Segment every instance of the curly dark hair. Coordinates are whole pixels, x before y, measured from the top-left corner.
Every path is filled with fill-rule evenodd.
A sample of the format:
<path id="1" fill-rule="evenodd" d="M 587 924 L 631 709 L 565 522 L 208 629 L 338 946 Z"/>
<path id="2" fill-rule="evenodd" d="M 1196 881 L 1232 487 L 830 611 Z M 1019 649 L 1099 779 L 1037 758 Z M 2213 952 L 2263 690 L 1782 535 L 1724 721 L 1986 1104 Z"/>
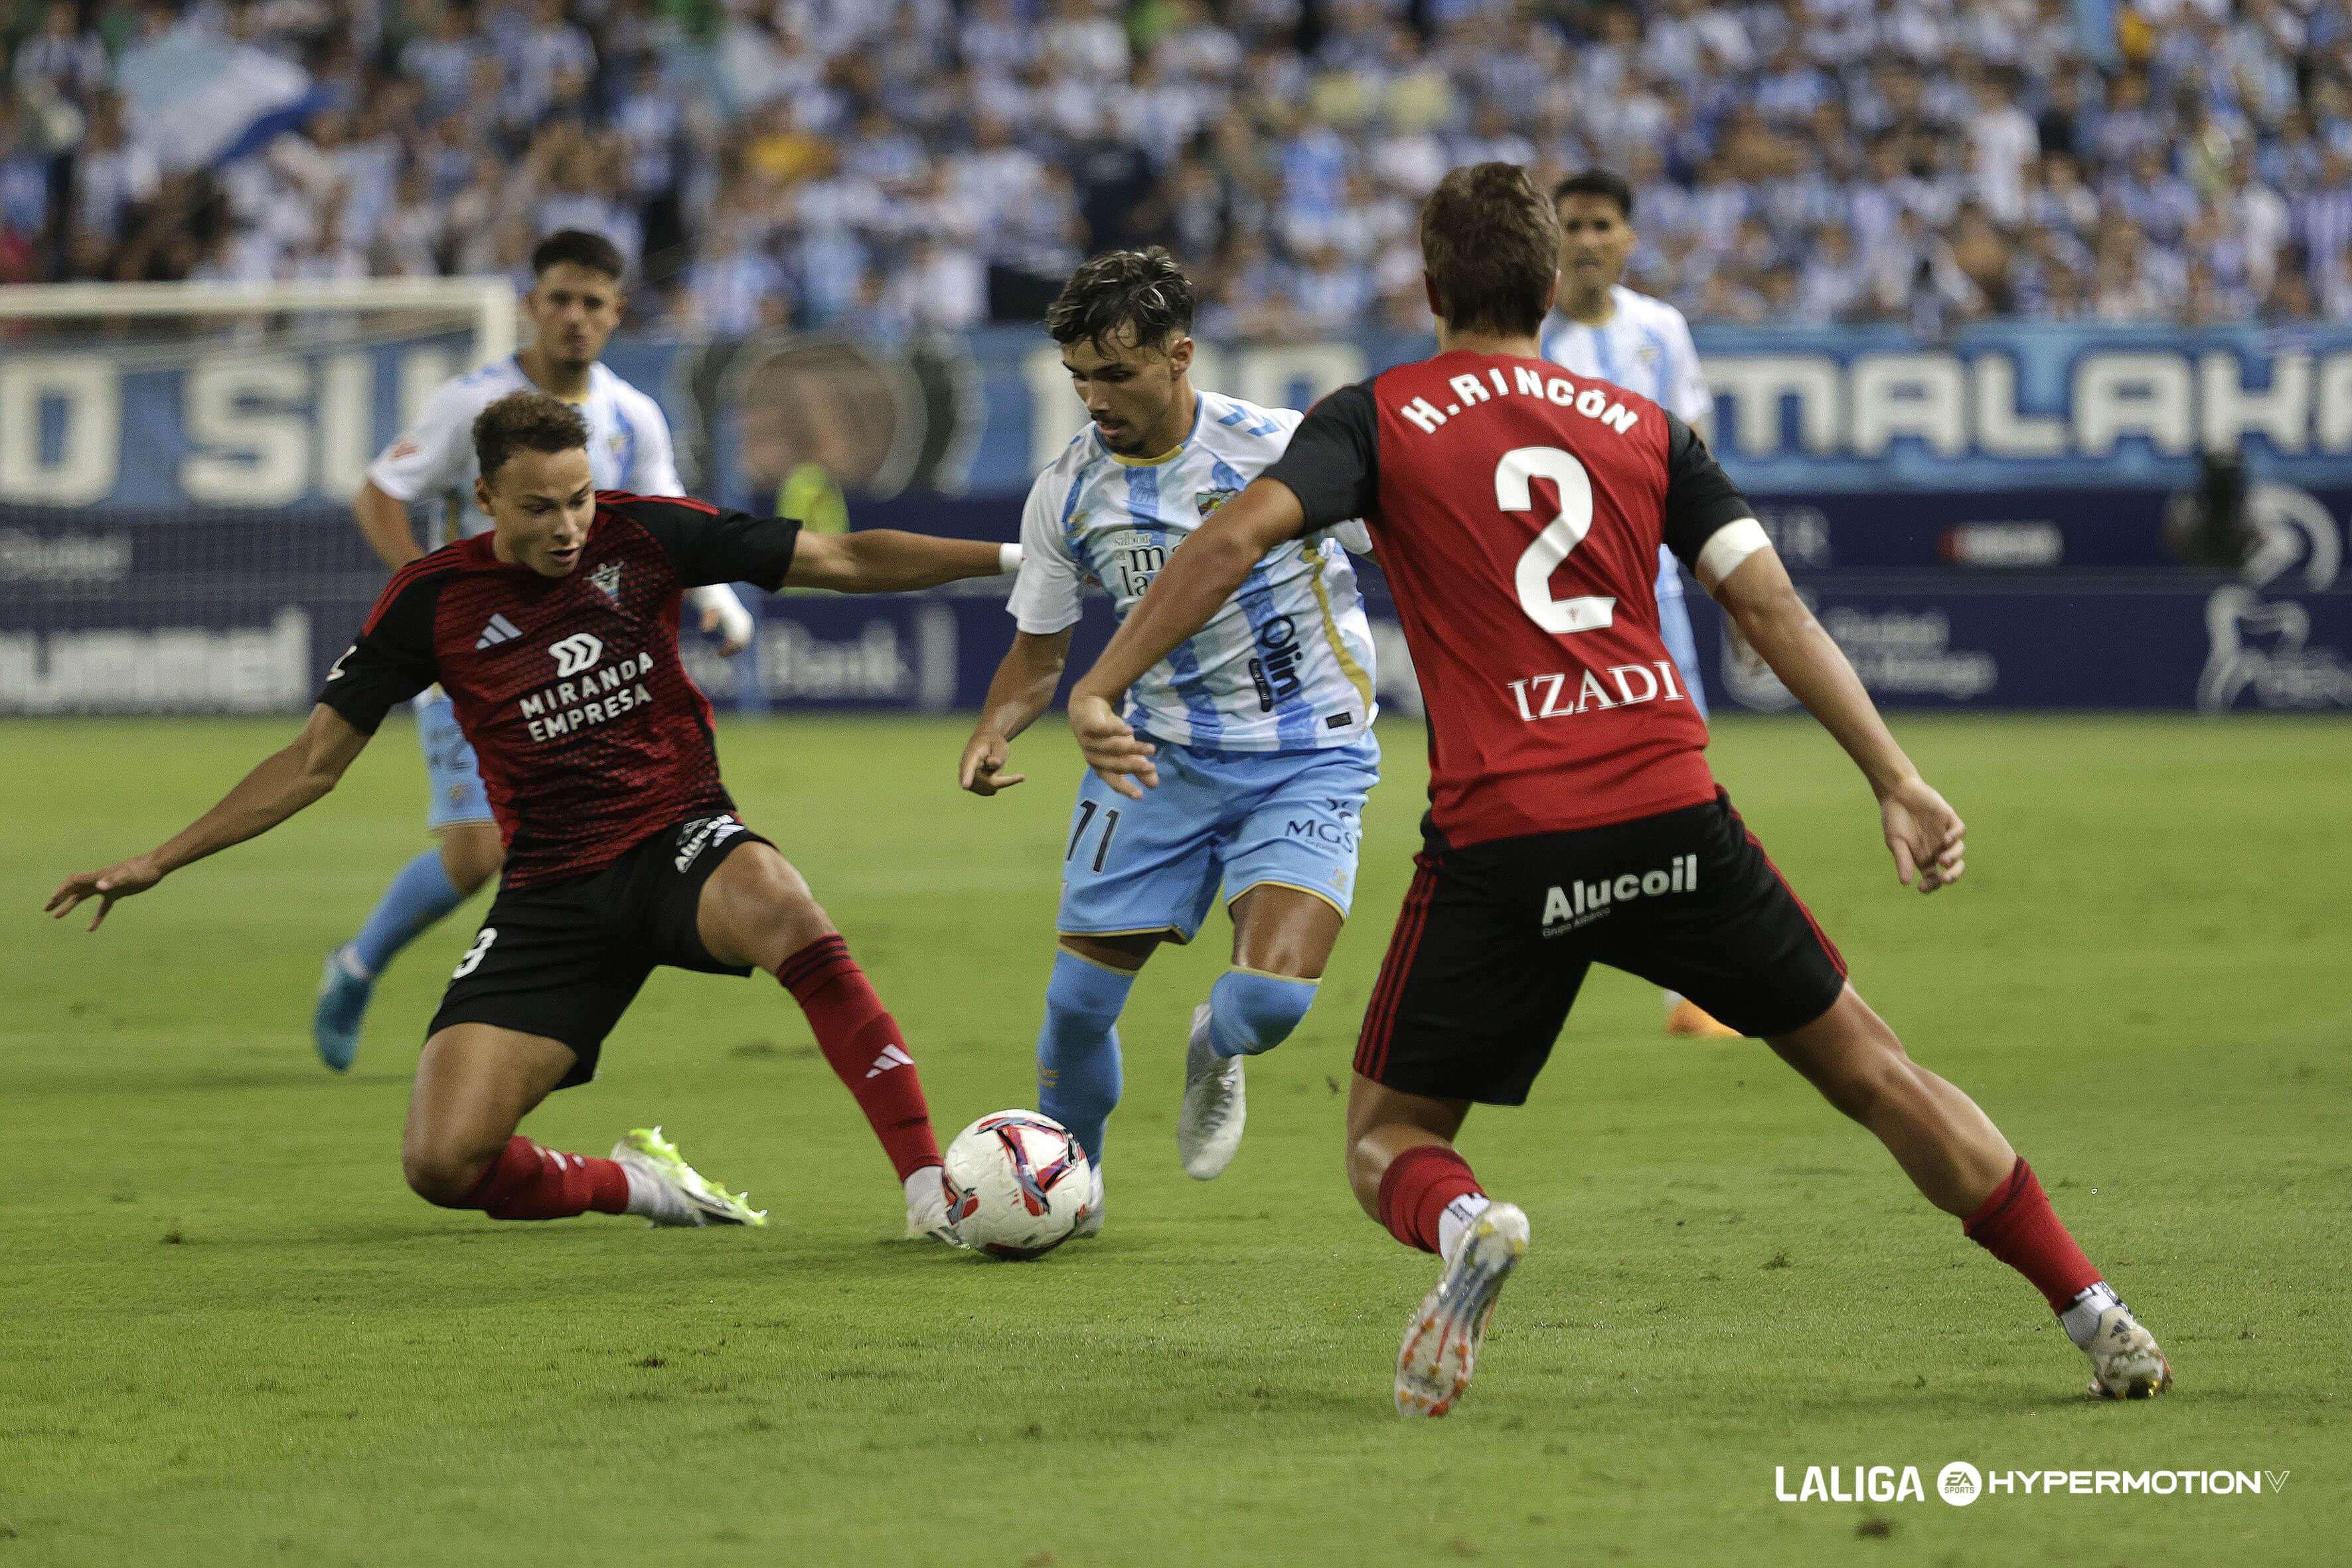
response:
<path id="1" fill-rule="evenodd" d="M 1065 345 L 1086 341 L 1100 351 L 1115 339 L 1129 334 L 1137 345 L 1161 345 L 1190 332 L 1195 302 L 1192 282 L 1166 247 L 1155 246 L 1144 250 L 1117 250 L 1090 258 L 1075 271 L 1046 312 L 1045 326 L 1054 340 Z"/>
<path id="2" fill-rule="evenodd" d="M 1513 163 L 1491 162 L 1454 169 L 1444 176 L 1427 201 L 1422 216 L 1420 240 L 1441 317 L 1454 330 L 1530 336 L 1538 331 L 1549 306 L 1559 265 L 1560 228 L 1556 208 L 1537 191 L 1524 169 Z"/>
<path id="3" fill-rule="evenodd" d="M 489 404 L 473 422 L 472 435 L 479 472 L 486 480 L 492 478 L 516 452 L 527 450 L 551 454 L 588 447 L 589 430 L 584 417 L 577 406 L 540 392 L 517 390 Z"/>

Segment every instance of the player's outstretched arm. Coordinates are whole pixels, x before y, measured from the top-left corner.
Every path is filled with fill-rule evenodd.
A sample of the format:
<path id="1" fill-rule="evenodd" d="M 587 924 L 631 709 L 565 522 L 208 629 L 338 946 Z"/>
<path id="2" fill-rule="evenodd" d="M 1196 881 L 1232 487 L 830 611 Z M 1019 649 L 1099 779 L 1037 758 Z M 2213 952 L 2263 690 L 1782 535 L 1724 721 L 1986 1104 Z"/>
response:
<path id="1" fill-rule="evenodd" d="M 1828 729 L 1861 770 L 1880 803 L 1884 833 L 1901 881 L 1928 893 L 1960 878 L 1964 870 L 1964 824 L 1948 802 L 1924 780 L 1892 735 L 1849 662 L 1799 596 L 1777 552 L 1766 545 L 1748 553 L 1718 582 L 1706 584 L 1751 647 L 1795 697 Z"/>
<path id="2" fill-rule="evenodd" d="M 1049 708 L 1065 668 L 1072 633 L 1068 629 L 1045 634 L 1019 632 L 992 677 L 981 716 L 959 762 L 959 787 L 985 797 L 1025 781 L 1025 774 L 1003 772 L 1011 742 Z"/>
<path id="3" fill-rule="evenodd" d="M 103 869 L 68 877 L 46 904 L 47 913 L 61 919 L 88 898 L 101 900 L 88 928 L 95 931 L 116 900 L 146 890 L 173 870 L 272 828 L 330 793 L 371 738 L 324 704 L 315 707 L 307 724 L 291 743 L 258 764 L 207 812 L 157 848 Z"/>
<path id="4" fill-rule="evenodd" d="M 1157 786 L 1151 751 L 1117 715 L 1128 688 L 1213 619 L 1268 552 L 1306 531 L 1307 516 L 1297 496 L 1287 484 L 1260 477 L 1179 545 L 1096 662 L 1071 690 L 1069 721 L 1088 763 L 1114 790 L 1140 800 L 1142 786 Z"/>
<path id="5" fill-rule="evenodd" d="M 967 578 L 997 575 L 1018 569 L 1019 547 L 983 542 L 939 538 L 894 530 L 873 530 L 844 534 L 799 533 L 784 580 L 788 584 L 855 594 L 914 591 Z"/>

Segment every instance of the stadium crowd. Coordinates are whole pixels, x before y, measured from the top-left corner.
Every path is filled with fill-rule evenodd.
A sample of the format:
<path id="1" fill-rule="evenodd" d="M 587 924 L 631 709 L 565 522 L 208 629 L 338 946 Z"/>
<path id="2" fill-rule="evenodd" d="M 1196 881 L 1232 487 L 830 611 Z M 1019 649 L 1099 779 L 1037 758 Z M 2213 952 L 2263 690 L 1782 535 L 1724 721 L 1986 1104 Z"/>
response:
<path id="1" fill-rule="evenodd" d="M 1895 321 L 1934 332 L 1976 318 L 2207 323 L 2352 318 L 2352 8 L 2346 0 L 17 0 L 0 130 L 0 278 L 320 278 L 518 269 L 537 234 L 563 226 L 603 230 L 644 267 L 638 308 L 684 330 L 730 336 L 784 322 L 887 336 L 1034 317 L 1085 252 L 1153 238 L 1169 244 L 1202 275 L 1208 333 L 1271 338 L 1319 335 L 1376 320 L 1421 327 L 1416 206 L 1448 166 L 1499 157 L 1555 175 L 1598 163 L 1632 181 L 1642 237 L 1630 280 L 1706 321 L 1815 324 Z M 300 124 L 222 167 L 175 170 L 170 129 L 141 118 L 124 56 L 173 29 L 201 29 L 300 64 L 316 89 Z"/>

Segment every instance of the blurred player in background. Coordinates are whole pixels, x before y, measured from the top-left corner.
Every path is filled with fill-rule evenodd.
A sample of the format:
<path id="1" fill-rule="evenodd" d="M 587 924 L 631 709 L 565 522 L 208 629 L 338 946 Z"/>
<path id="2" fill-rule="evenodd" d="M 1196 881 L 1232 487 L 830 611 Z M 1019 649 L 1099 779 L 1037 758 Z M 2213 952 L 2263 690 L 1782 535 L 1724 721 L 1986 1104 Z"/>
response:
<path id="1" fill-rule="evenodd" d="M 1361 808 L 1378 773 L 1371 639 L 1346 548 L 1328 531 L 1272 545 L 1210 617 L 1134 681 L 1129 720 L 1160 745 L 1162 787 L 1140 800 L 1089 773 L 1082 779 L 1065 857 L 1058 941 L 1038 1046 L 1039 1108 L 1070 1129 L 1093 1163 L 1098 1189 L 1083 1235 L 1100 1229 L 1103 1129 L 1120 1093 L 1122 1068 L 1116 1023 L 1139 971 L 1161 942 L 1190 942 L 1223 889 L 1234 924 L 1231 964 L 1193 1014 L 1177 1139 L 1186 1173 L 1205 1181 L 1226 1169 L 1244 1131 L 1244 1058 L 1281 1044 L 1307 1014 L 1353 898 Z M 1087 583 L 1103 584 L 1122 616 L 1140 598 L 1172 550 L 1280 455 L 1301 416 L 1192 388 L 1192 283 L 1168 252 L 1157 248 L 1097 256 L 1070 277 L 1045 321 L 1091 421 L 1031 489 L 1023 522 L 1024 563 L 1008 605 L 1019 626 L 959 764 L 961 787 L 985 796 L 1023 782 L 1004 770 L 1011 742 L 1052 704 Z"/>
<path id="2" fill-rule="evenodd" d="M 1561 231 L 1559 293 L 1538 335 L 1542 356 L 1575 373 L 1636 391 L 1677 416 L 1706 439 L 1710 438 L 1714 405 L 1686 321 L 1675 305 L 1625 288 L 1621 281 L 1634 242 L 1632 190 L 1621 176 L 1591 169 L 1560 181 L 1552 195 Z M 1680 568 L 1669 549 L 1661 545 L 1655 585 L 1661 635 L 1681 674 L 1683 686 L 1702 720 L 1709 717 L 1703 679 Z M 1664 994 L 1669 1034 L 1706 1037 L 1736 1037 L 1738 1033 L 1670 990 Z"/>
<path id="3" fill-rule="evenodd" d="M 2038 1289 L 2093 1366 L 2095 1393 L 2140 1398 L 2168 1386 L 2166 1359 L 2060 1222 L 2033 1172 L 1966 1093 L 1919 1065 L 1847 981 L 1843 961 L 1732 808 L 1704 758 L 1707 734 L 1660 636 L 1653 586 L 1662 542 L 1691 566 L 1767 664 L 1842 744 L 1872 787 L 1900 880 L 1930 892 L 1963 874 L 1963 824 L 1895 743 L 1844 658 L 1800 599 L 1753 512 L 1688 424 L 1636 393 L 1557 371 L 1536 342 L 1558 280 L 1558 214 L 1516 165 L 1490 162 L 1448 174 L 1423 209 L 1421 236 L 1440 353 L 1329 395 L 1307 416 L 1282 458 L 1178 551 L 1069 700 L 1070 723 L 1093 767 L 1126 788 L 1157 782 L 1158 762 L 1115 708 L 1129 687 L 1213 614 L 1266 551 L 1349 517 L 1370 524 L 1429 704 L 1432 805 L 1423 853 L 1364 1021 L 1348 1110 L 1348 1172 L 1360 1204 L 1402 1241 L 1442 1256 L 1441 1277 L 1408 1322 L 1393 1390 L 1401 1415 L 1443 1415 L 1466 1388 L 1498 1289 L 1528 1248 L 1528 1221 L 1516 1205 L 1490 1202 L 1454 1142 L 1473 1103 L 1523 1104 L 1594 962 L 1683 992 L 1773 1050 L 1882 1142 L 1922 1194 Z"/>
<path id="4" fill-rule="evenodd" d="M 471 502 L 476 471 L 471 426 L 488 405 L 518 390 L 539 390 L 579 406 L 590 430 L 588 451 L 596 487 L 661 497 L 682 494 L 668 427 L 658 404 L 598 362 L 622 315 L 625 263 L 611 241 L 589 232 L 564 229 L 541 239 L 530 258 L 535 286 L 523 303 L 537 331 L 531 347 L 444 384 L 429 397 L 415 423 L 373 462 L 353 507 L 360 531 L 394 572 L 423 554 L 409 507 L 452 499 L 449 529 L 434 541 L 487 531 L 490 521 Z M 436 687 L 414 704 L 431 789 L 426 825 L 439 841 L 399 870 L 356 935 L 333 948 L 326 960 L 313 1016 L 314 1044 L 322 1061 L 338 1072 L 350 1068 L 375 980 L 398 952 L 465 901 L 499 870 L 503 850 L 473 752 L 447 697 Z M 722 654 L 746 647 L 754 630 L 751 616 L 726 584 L 710 584 L 692 591 L 704 632 L 718 635 Z"/>
<path id="5" fill-rule="evenodd" d="M 394 573 L 352 647 L 336 663 L 304 730 L 196 821 L 151 853 L 64 882 L 47 906 L 58 917 L 95 897 L 94 931 L 114 900 L 143 891 L 176 868 L 268 830 L 329 793 L 393 708 L 438 682 L 475 745 L 506 853 L 500 889 L 427 1030 L 404 1138 L 403 1168 L 411 1188 L 433 1204 L 520 1220 L 626 1211 L 662 1225 L 761 1224 L 764 1215 L 694 1172 L 655 1128 L 630 1133 L 605 1161 L 542 1149 L 516 1128 L 550 1092 L 593 1079 L 604 1041 L 656 965 L 739 975 L 769 971 L 798 1002 L 827 1061 L 856 1100 L 898 1174 L 909 1236 L 950 1242 L 940 1153 L 916 1066 L 900 1033 L 808 886 L 772 844 L 742 824 L 720 779 L 708 702 L 688 676 L 677 642 L 681 593 L 701 584 L 750 581 L 773 593 L 786 583 L 845 592 L 904 591 L 1013 569 L 1013 547 L 877 530 L 845 537 L 803 534 L 795 522 L 594 488 L 588 420 L 572 404 L 525 391 L 499 399 L 475 420 L 476 494 L 493 531 L 447 545 Z"/>

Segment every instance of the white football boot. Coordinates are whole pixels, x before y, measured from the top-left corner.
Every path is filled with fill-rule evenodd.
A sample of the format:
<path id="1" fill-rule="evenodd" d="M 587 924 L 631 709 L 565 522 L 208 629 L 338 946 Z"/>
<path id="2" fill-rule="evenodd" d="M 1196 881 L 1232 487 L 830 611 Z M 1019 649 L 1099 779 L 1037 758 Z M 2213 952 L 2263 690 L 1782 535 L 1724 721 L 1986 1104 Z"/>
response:
<path id="1" fill-rule="evenodd" d="M 1209 1036 L 1211 1006 L 1204 1003 L 1195 1009 L 1188 1045 L 1186 1082 L 1176 1132 L 1180 1158 L 1187 1174 L 1203 1182 L 1222 1174 L 1237 1152 L 1246 1123 L 1243 1057 L 1221 1058 L 1211 1047 Z"/>
<path id="2" fill-rule="evenodd" d="M 907 1207 L 906 1239 L 929 1240 L 961 1248 L 963 1245 L 949 1219 L 948 1192 L 943 1166 L 925 1166 L 908 1176 L 904 1184 Z"/>
<path id="3" fill-rule="evenodd" d="M 650 1195 L 658 1207 L 646 1217 L 656 1226 L 766 1226 L 767 1212 L 751 1209 L 747 1199 L 702 1176 L 685 1162 L 675 1145 L 663 1138 L 660 1127 L 633 1130 L 613 1147 L 611 1157 L 634 1178 L 646 1184 Z"/>
<path id="4" fill-rule="evenodd" d="M 2166 1391 L 2173 1381 L 2168 1363 L 2151 1333 L 2138 1323 L 2127 1306 L 2118 1301 L 2101 1312 L 2095 1330 L 2084 1348 L 2091 1359 L 2095 1374 L 2088 1392 L 2106 1399 L 2137 1399 L 2152 1397 Z"/>
<path id="5" fill-rule="evenodd" d="M 1104 1219 L 1105 1186 L 1103 1174 L 1099 1166 L 1091 1166 L 1090 1194 L 1087 1210 L 1072 1231 L 1071 1239 L 1084 1239 L 1098 1236 L 1103 1228 Z"/>
<path id="6" fill-rule="evenodd" d="M 1531 1231 L 1525 1213 L 1515 1205 L 1497 1202 L 1489 1205 L 1469 1226 L 1437 1282 L 1421 1302 L 1406 1330 L 1397 1357 L 1393 1402 L 1400 1415 L 1435 1417 L 1446 1415 L 1471 1383 L 1477 1355 L 1502 1286 L 1528 1251 Z"/>

